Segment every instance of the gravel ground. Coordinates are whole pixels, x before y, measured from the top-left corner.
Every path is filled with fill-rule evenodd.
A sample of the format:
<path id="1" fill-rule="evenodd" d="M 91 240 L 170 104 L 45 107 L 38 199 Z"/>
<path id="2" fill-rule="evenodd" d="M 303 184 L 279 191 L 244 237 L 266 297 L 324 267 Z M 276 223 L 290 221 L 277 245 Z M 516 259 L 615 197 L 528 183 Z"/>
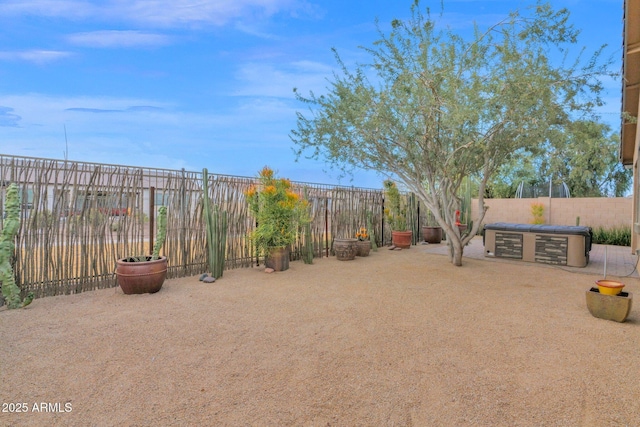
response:
<path id="1" fill-rule="evenodd" d="M 227 271 L 215 284 L 204 284 L 196 277 L 168 280 L 158 294 L 126 296 L 117 288 L 37 300 L 25 310 L 0 310 L 0 394 L 3 404 L 0 420 L 1 426 L 245 426 L 637 426 L 640 422 L 640 315 L 636 306 L 624 324 L 592 317 L 586 308 L 585 293 L 598 277 L 524 263 L 505 263 L 466 259 L 462 267 L 453 267 L 445 256 L 427 254 L 415 248 L 401 251 L 381 250 L 347 263 L 324 257 L 311 265 L 293 262 L 289 271 L 267 274 L 260 268 Z M 639 279 L 625 277 L 626 291 L 639 293 Z"/>

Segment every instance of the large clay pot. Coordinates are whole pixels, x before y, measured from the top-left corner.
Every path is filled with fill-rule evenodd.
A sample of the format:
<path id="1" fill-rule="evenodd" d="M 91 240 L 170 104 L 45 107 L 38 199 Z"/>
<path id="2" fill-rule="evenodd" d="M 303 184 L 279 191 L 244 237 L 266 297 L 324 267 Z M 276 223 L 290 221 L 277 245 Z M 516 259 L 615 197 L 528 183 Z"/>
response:
<path id="1" fill-rule="evenodd" d="M 441 243 L 443 231 L 441 227 L 437 226 L 423 226 L 422 228 L 424 241 L 431 244 L 437 244 Z"/>
<path id="2" fill-rule="evenodd" d="M 275 271 L 286 271 L 289 267 L 289 249 L 286 247 L 279 247 L 275 248 L 270 248 L 269 253 L 265 258 L 265 266 L 274 270 Z"/>
<path id="3" fill-rule="evenodd" d="M 357 248 L 356 254 L 357 256 L 364 257 L 369 256 L 371 248 L 371 242 L 370 240 L 366 240 L 362 241 L 358 240 L 357 242 L 356 240 L 356 250 Z"/>
<path id="4" fill-rule="evenodd" d="M 139 261 L 135 258 L 130 257 L 117 260 L 117 266 L 116 271 L 117 281 L 122 290 L 126 294 L 134 294 L 155 293 L 160 290 L 166 278 L 167 270 L 167 260 L 164 256 L 152 261 L 149 255 L 146 261 Z"/>
<path id="5" fill-rule="evenodd" d="M 333 248 L 337 259 L 342 261 L 355 259 L 357 251 L 356 243 L 357 245 L 357 239 L 353 238 L 341 239 L 336 238 L 334 241 Z"/>
<path id="6" fill-rule="evenodd" d="M 408 249 L 411 247 L 412 239 L 412 231 L 392 231 L 392 244 L 396 247 L 404 249 Z"/>

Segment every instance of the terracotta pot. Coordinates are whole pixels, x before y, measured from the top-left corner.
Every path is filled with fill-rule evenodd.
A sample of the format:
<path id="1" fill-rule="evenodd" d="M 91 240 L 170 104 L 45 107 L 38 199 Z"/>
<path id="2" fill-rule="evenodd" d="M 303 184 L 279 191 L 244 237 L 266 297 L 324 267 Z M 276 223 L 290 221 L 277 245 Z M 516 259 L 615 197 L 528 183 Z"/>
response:
<path id="1" fill-rule="evenodd" d="M 267 268 L 271 268 L 275 271 L 286 271 L 289 267 L 289 251 L 287 247 L 277 247 L 269 250 L 269 254 L 265 258 L 265 265 Z"/>
<path id="2" fill-rule="evenodd" d="M 423 226 L 422 228 L 424 241 L 431 244 L 437 244 L 441 243 L 443 231 L 441 227 L 437 226 Z"/>
<path id="3" fill-rule="evenodd" d="M 116 271 L 117 281 L 122 290 L 126 294 L 134 294 L 155 293 L 160 290 L 166 278 L 167 270 L 167 260 L 165 256 L 153 261 L 149 255 L 146 261 L 135 261 L 135 258 L 130 257 L 117 260 L 117 266 Z"/>
<path id="4" fill-rule="evenodd" d="M 369 256 L 371 248 L 371 241 L 367 240 L 362 241 L 358 240 L 356 243 L 356 250 L 357 248 L 356 254 L 357 256 L 364 257 Z"/>
<path id="5" fill-rule="evenodd" d="M 338 260 L 345 261 L 356 259 L 355 258 L 357 250 L 357 239 L 353 238 L 341 239 L 336 238 L 333 244 L 333 248 L 336 256 Z"/>
<path id="6" fill-rule="evenodd" d="M 392 244 L 397 247 L 404 249 L 408 249 L 411 247 L 412 239 L 412 231 L 392 231 Z"/>

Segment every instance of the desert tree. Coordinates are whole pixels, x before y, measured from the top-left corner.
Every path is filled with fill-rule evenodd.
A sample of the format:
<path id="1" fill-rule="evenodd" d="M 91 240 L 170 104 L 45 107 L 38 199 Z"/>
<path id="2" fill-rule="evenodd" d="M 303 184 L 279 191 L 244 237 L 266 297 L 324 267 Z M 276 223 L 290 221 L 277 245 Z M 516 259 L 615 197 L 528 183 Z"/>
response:
<path id="1" fill-rule="evenodd" d="M 519 156 L 515 156 L 499 170 L 488 185 L 487 194 L 493 197 L 514 197 L 517 187 L 521 182 L 546 188 L 550 179 L 556 182 L 564 182 L 569 188 L 571 197 L 623 197 L 629 190 L 632 183 L 632 171 L 625 169 L 618 159 L 618 151 L 620 143 L 619 134 L 612 131 L 611 127 L 604 123 L 592 120 L 576 120 L 535 151 L 521 152 Z"/>
<path id="2" fill-rule="evenodd" d="M 378 26 L 379 39 L 368 47 L 361 47 L 371 62 L 348 65 L 333 48 L 339 71 L 329 78 L 325 95 L 303 95 L 295 88 L 296 98 L 309 106 L 307 113 L 298 112 L 296 127 L 290 134 L 297 154 L 324 160 L 346 172 L 359 168 L 377 171 L 398 181 L 423 202 L 446 233 L 453 265 L 461 266 L 464 247 L 477 232 L 485 214 L 484 195 L 488 181 L 497 170 L 519 152 L 545 143 L 553 132 L 577 119 L 588 116 L 600 102 L 598 95 L 602 89 L 599 76 L 606 72 L 608 63 L 601 60 L 602 46 L 585 59 L 584 47 L 572 55 L 571 48 L 577 45 L 579 32 L 570 25 L 568 10 L 555 11 L 547 4 L 540 3 L 511 13 L 495 25 L 482 29 L 476 25 L 471 36 L 466 37 L 440 25 L 417 0 L 412 4 L 410 17 L 406 20 L 394 19 L 387 34 Z M 462 235 L 455 223 L 455 212 L 460 209 L 460 186 L 466 176 L 478 182 L 478 214 L 469 230 Z"/>

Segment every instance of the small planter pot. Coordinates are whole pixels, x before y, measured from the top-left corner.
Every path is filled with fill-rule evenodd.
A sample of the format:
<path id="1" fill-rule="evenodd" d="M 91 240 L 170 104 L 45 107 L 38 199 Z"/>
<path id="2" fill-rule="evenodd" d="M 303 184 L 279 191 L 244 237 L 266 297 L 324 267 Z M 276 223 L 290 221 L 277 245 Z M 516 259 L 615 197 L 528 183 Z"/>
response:
<path id="1" fill-rule="evenodd" d="M 600 293 L 606 295 L 619 295 L 625 285 L 621 282 L 610 280 L 606 280 L 596 280 L 596 284 Z"/>
<path id="2" fill-rule="evenodd" d="M 119 285 L 125 294 L 134 294 L 155 293 L 160 290 L 166 278 L 167 270 L 167 261 L 166 257 L 161 257 L 156 260 L 151 260 L 150 255 L 146 261 L 135 261 L 135 259 L 130 257 L 117 260 L 116 277 Z"/>
<path id="3" fill-rule="evenodd" d="M 586 292 L 586 301 L 589 312 L 595 317 L 608 320 L 612 320 L 618 322 L 624 322 L 626 319 L 632 307 L 632 293 L 622 292 L 616 295 L 608 295 L 600 293 L 598 287 L 593 287 Z"/>
<path id="4" fill-rule="evenodd" d="M 269 249 L 269 254 L 265 258 L 265 266 L 274 270 L 275 271 L 285 271 L 289 269 L 289 251 L 287 247 L 278 247 Z"/>
<path id="5" fill-rule="evenodd" d="M 423 226 L 422 229 L 424 241 L 431 244 L 437 244 L 441 243 L 443 231 L 441 227 L 437 226 Z"/>
<path id="6" fill-rule="evenodd" d="M 392 231 L 392 244 L 396 247 L 404 249 L 410 249 L 412 241 L 412 231 Z"/>
<path id="7" fill-rule="evenodd" d="M 356 255 L 362 257 L 364 257 L 369 256 L 371 248 L 371 241 L 367 240 L 362 241 L 358 240 L 357 242 L 356 240 Z"/>
<path id="8" fill-rule="evenodd" d="M 355 259 L 357 251 L 357 239 L 353 238 L 341 239 L 336 238 L 334 241 L 333 248 L 337 259 L 341 261 L 346 261 Z"/>

